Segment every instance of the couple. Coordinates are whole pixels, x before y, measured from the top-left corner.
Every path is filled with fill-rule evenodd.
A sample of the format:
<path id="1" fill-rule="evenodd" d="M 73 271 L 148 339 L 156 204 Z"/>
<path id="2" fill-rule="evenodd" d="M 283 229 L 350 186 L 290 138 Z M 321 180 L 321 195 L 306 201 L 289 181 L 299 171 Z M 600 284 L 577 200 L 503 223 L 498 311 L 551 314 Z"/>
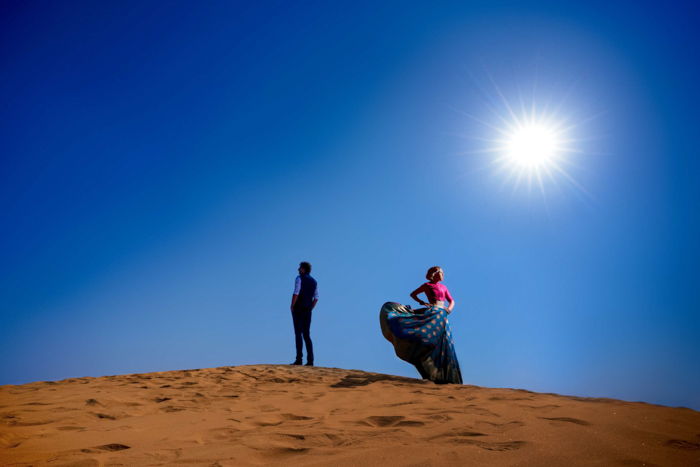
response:
<path id="1" fill-rule="evenodd" d="M 428 281 L 420 286 L 409 295 L 424 307 L 414 310 L 407 306 L 392 302 L 385 303 L 380 312 L 380 324 L 384 337 L 393 344 L 398 357 L 414 365 L 422 377 L 438 383 L 462 383 L 462 378 L 453 343 L 447 315 L 452 312 L 455 302 L 446 286 L 439 283 L 445 278 L 441 267 L 434 266 L 429 269 L 426 275 Z M 317 281 L 310 276 L 311 266 L 308 262 L 302 262 L 299 266 L 291 306 L 295 334 L 296 358 L 292 365 L 302 365 L 302 341 L 306 344 L 307 354 L 307 366 L 313 366 L 314 359 L 312 342 L 310 336 L 311 313 L 318 301 Z M 424 293 L 429 302 L 423 301 L 418 295 Z"/>

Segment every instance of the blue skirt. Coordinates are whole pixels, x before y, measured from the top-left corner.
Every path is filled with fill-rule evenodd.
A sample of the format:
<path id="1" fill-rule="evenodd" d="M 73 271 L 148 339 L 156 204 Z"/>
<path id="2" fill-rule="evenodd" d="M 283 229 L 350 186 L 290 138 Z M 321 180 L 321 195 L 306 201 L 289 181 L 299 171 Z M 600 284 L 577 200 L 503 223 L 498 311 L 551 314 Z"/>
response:
<path id="1" fill-rule="evenodd" d="M 434 306 L 413 310 L 408 306 L 392 302 L 387 302 L 382 307 L 380 313 L 380 324 L 384 337 L 392 343 L 398 357 L 414 365 L 422 377 L 438 383 L 449 383 L 462 384 L 462 378 L 459 365 L 453 343 L 452 335 L 447 317 L 447 311 L 444 307 Z"/>

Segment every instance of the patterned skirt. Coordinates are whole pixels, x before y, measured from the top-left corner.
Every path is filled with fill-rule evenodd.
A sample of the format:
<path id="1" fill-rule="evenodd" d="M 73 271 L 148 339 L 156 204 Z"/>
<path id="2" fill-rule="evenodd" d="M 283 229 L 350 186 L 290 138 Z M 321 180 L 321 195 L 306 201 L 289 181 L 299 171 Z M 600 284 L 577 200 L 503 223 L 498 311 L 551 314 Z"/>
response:
<path id="1" fill-rule="evenodd" d="M 382 307 L 380 313 L 380 324 L 384 337 L 393 344 L 396 355 L 403 360 L 412 364 L 416 367 L 422 378 L 431 380 L 437 383 L 449 383 L 462 384 L 462 378 L 452 339 L 452 335 L 447 317 L 447 311 L 444 307 L 434 305 L 427 308 L 412 310 L 411 307 L 392 302 L 386 302 Z"/>

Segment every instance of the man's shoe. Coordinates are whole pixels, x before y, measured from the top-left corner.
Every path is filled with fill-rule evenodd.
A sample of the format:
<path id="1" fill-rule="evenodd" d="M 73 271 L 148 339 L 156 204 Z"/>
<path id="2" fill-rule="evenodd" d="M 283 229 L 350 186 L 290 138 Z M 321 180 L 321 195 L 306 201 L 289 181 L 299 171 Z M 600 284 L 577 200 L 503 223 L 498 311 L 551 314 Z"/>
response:
<path id="1" fill-rule="evenodd" d="M 298 360 L 295 361 L 289 365 L 302 365 L 302 361 Z"/>
<path id="2" fill-rule="evenodd" d="M 313 362 L 307 362 L 305 366 L 312 366 L 310 367 L 314 366 L 314 363 Z"/>

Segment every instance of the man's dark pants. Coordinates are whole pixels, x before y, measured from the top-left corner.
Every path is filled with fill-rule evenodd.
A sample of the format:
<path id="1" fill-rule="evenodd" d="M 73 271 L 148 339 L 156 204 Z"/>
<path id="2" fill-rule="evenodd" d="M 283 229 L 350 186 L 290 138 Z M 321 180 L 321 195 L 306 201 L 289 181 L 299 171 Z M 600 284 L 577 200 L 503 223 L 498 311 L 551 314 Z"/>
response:
<path id="1" fill-rule="evenodd" d="M 311 309 L 307 307 L 301 307 L 293 309 L 292 313 L 296 344 L 296 362 L 302 362 L 302 338 L 305 343 L 307 351 L 307 361 L 312 364 L 314 360 L 313 349 L 313 345 L 310 336 L 310 329 L 312 313 Z"/>

